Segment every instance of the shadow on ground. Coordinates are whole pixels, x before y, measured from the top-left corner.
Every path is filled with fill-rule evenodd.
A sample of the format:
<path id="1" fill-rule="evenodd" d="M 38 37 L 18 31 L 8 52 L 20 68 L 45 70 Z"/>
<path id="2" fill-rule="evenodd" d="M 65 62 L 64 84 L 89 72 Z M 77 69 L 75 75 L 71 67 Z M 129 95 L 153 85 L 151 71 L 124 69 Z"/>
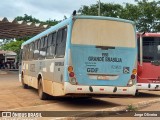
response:
<path id="1" fill-rule="evenodd" d="M 157 92 L 157 94 L 155 93 L 149 93 L 139 92 L 138 95 L 135 96 L 135 98 L 155 98 L 160 97 L 160 93 L 159 95 L 158 92 L 160 92 L 160 91 L 154 91 Z"/>
<path id="2" fill-rule="evenodd" d="M 88 108 L 92 106 L 92 108 L 101 108 L 120 106 L 120 104 L 116 104 L 111 102 L 104 101 L 99 99 L 97 99 L 93 97 L 92 98 L 90 97 L 57 97 L 49 96 L 49 99 L 48 97 L 47 101 L 52 103 L 53 101 L 53 103 L 58 102 L 62 102 L 60 103 L 65 105 L 63 106 L 71 106 L 75 107 L 73 106 L 80 108 L 85 108 L 83 107 L 87 108 L 88 106 Z M 33 92 L 36 96 L 36 93 L 38 97 L 38 91 L 35 89 L 30 87 L 29 90 Z"/>

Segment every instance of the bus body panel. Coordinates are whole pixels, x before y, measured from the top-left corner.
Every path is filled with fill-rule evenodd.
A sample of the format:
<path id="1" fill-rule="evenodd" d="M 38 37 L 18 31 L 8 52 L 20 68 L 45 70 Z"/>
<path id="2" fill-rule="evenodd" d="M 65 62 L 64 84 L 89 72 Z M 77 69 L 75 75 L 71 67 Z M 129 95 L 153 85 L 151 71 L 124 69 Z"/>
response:
<path id="1" fill-rule="evenodd" d="M 153 65 L 152 63 L 147 63 L 149 62 L 145 63 L 145 62 L 142 64 L 141 73 L 138 74 L 139 79 L 137 80 L 142 83 L 146 83 L 148 80 L 148 83 L 160 83 L 160 66 Z"/>
<path id="2" fill-rule="evenodd" d="M 37 89 L 38 89 L 38 75 L 41 75 L 42 79 L 42 83 L 44 88 L 44 92 L 50 95 L 57 96 L 63 96 L 65 95 L 64 90 L 64 82 L 63 82 L 65 78 L 64 75 L 64 59 L 66 58 L 58 58 L 54 57 L 54 59 L 41 59 L 29 61 L 22 61 L 22 71 L 21 73 L 23 72 L 25 78 L 24 79 L 24 83 Z M 22 50 L 24 46 L 39 39 L 40 38 L 53 32 L 65 26 L 69 27 L 67 28 L 71 28 L 70 26 L 72 22 L 72 18 L 68 18 L 68 19 L 54 26 L 39 34 L 27 41 L 22 44 Z M 69 35 L 67 35 L 67 37 L 66 41 L 69 41 Z M 66 50 L 68 45 L 66 42 Z M 19 78 L 21 79 L 22 73 L 21 75 Z M 21 81 L 20 79 L 19 81 Z M 68 30 L 69 32 L 69 29 Z"/>
<path id="3" fill-rule="evenodd" d="M 117 86 L 119 87 L 104 85 L 106 86 L 98 86 L 92 85 L 94 86 L 80 85 L 73 85 L 67 82 L 65 82 L 64 87 L 65 94 L 70 95 L 77 95 L 75 94 L 79 95 L 77 94 L 81 95 L 85 95 L 90 94 L 88 95 L 97 94 L 102 94 L 106 95 L 104 94 L 113 95 L 135 95 L 136 85 L 134 85 L 130 87 L 125 87 Z M 92 88 L 92 92 L 91 90 Z"/>
<path id="4" fill-rule="evenodd" d="M 139 55 L 139 60 L 142 59 L 142 65 L 141 66 L 139 62 L 138 65 L 138 74 L 137 85 L 137 89 L 156 90 L 154 89 L 158 90 L 159 89 L 160 91 L 160 34 L 158 33 L 146 33 L 143 35 L 138 34 L 138 37 L 142 37 L 142 46 L 138 45 L 139 47 L 138 53 L 139 52 L 140 54 L 140 46 L 142 49 L 142 54 L 143 58 L 141 58 Z M 140 40 L 138 39 L 138 44 Z"/>
<path id="5" fill-rule="evenodd" d="M 59 95 L 64 95 L 64 91 L 62 91 L 63 89 L 60 90 L 58 86 L 63 86 L 64 78 L 63 80 L 64 72 L 64 58 L 56 58 L 58 59 L 39 60 L 31 62 L 25 62 L 23 63 L 26 68 L 22 68 L 24 69 L 23 73 L 25 78 L 24 79 L 26 84 L 35 88 L 38 89 L 38 83 L 37 78 L 38 80 L 38 75 L 41 75 L 42 77 L 42 82 L 44 86 L 44 91 L 49 94 L 51 95 L 55 95 L 56 97 L 57 93 Z M 60 87 L 61 88 L 63 87 Z M 60 92 L 57 92 L 58 91 Z"/>
<path id="6" fill-rule="evenodd" d="M 77 79 L 78 84 L 83 85 L 98 85 L 117 86 L 127 86 L 128 82 L 130 79 L 132 72 L 133 68 L 134 70 L 135 64 L 136 56 L 132 56 L 136 53 L 135 49 L 129 48 L 117 48 L 117 47 L 113 49 L 103 50 L 100 48 L 96 48 L 96 46 L 91 46 L 85 45 L 87 46 L 81 45 L 71 45 L 71 49 L 72 63 L 74 69 L 75 75 Z M 99 77 L 106 77 L 104 80 Z"/>

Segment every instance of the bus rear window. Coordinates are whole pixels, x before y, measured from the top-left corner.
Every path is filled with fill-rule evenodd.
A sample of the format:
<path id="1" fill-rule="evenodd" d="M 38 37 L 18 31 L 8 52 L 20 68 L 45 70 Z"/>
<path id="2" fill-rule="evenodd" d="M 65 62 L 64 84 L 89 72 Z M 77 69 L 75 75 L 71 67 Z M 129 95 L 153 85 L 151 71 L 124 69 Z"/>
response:
<path id="1" fill-rule="evenodd" d="M 135 30 L 133 25 L 129 23 L 121 22 L 117 21 L 105 20 L 85 19 L 76 19 L 73 25 L 72 34 L 72 38 L 71 43 L 74 44 L 91 45 L 102 46 L 106 46 L 123 47 L 130 47 L 134 48 L 136 47 Z"/>
<path id="2" fill-rule="evenodd" d="M 148 62 L 156 60 L 160 60 L 160 38 L 156 37 L 143 37 L 143 60 L 144 62 Z"/>

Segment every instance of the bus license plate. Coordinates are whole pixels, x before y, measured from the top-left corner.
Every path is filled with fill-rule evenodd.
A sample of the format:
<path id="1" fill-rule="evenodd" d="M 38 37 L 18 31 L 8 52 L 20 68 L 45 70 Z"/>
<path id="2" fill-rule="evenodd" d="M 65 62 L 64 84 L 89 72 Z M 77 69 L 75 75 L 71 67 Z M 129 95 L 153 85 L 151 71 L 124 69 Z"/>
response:
<path id="1" fill-rule="evenodd" d="M 106 76 L 97 76 L 97 79 L 100 80 L 107 80 L 109 78 Z"/>

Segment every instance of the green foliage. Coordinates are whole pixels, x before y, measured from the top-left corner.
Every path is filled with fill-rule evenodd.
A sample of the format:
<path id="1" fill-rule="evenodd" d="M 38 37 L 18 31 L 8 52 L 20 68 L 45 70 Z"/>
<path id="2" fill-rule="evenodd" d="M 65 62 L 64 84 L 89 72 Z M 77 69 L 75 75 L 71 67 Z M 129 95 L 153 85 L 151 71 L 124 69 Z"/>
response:
<path id="1" fill-rule="evenodd" d="M 116 17 L 118 17 L 120 12 L 121 12 L 121 11 L 123 7 L 122 6 L 118 4 L 104 3 L 100 3 L 101 9 L 101 16 Z M 92 15 L 97 16 L 98 14 L 98 3 L 96 4 L 94 4 L 90 6 L 82 6 L 78 11 L 80 14 L 85 15 Z"/>
<path id="2" fill-rule="evenodd" d="M 21 45 L 24 41 L 22 40 L 20 41 L 13 41 L 9 43 L 3 45 L 1 49 L 4 50 L 15 51 L 13 52 L 19 53 Z"/>
<path id="3" fill-rule="evenodd" d="M 48 20 L 44 22 L 40 22 L 43 23 L 45 26 L 46 24 L 50 26 L 54 26 L 54 25 L 58 24 L 59 21 L 53 20 Z"/>
<path id="4" fill-rule="evenodd" d="M 137 109 L 137 107 L 135 107 L 132 105 L 128 105 L 126 111 L 136 111 Z"/>
<path id="5" fill-rule="evenodd" d="M 34 23 L 42 23 L 42 25 L 47 25 L 52 26 L 56 25 L 59 21 L 58 21 L 54 19 L 55 20 L 49 20 L 51 19 L 44 21 L 40 21 L 40 20 L 35 18 L 30 15 L 24 14 L 24 17 L 20 16 L 17 16 L 15 19 L 18 21 L 33 22 Z"/>
<path id="6" fill-rule="evenodd" d="M 159 4 L 160 6 L 160 1 L 156 2 L 155 1 L 149 2 L 146 1 L 148 0 L 144 0 L 140 2 L 138 2 L 139 12 L 140 10 L 139 18 L 137 24 L 137 25 L 139 29 L 139 31 L 155 32 L 156 32 L 160 31 L 159 26 L 160 28 L 160 9 Z"/>
<path id="7" fill-rule="evenodd" d="M 136 5 L 131 4 L 127 3 L 126 3 L 125 7 L 121 10 L 120 17 L 121 18 L 135 21 L 136 22 L 139 18 L 140 10 L 139 12 L 139 7 Z"/>
<path id="8" fill-rule="evenodd" d="M 122 6 L 118 4 L 114 4 L 108 3 L 109 4 L 101 3 L 101 9 L 102 13 L 101 14 L 102 16 L 115 17 L 119 17 L 121 12 L 123 8 Z"/>
<path id="9" fill-rule="evenodd" d="M 23 41 L 29 40 L 29 39 L 33 37 L 34 36 L 25 36 L 27 37 L 23 37 Z M 17 38 L 16 41 L 22 41 L 22 38 Z"/>
<path id="10" fill-rule="evenodd" d="M 114 17 L 126 19 L 131 20 L 136 22 L 137 26 L 137 30 L 140 32 L 159 32 L 160 30 L 160 1 L 154 1 L 150 2 L 147 0 L 136 0 L 134 1 L 138 4 L 131 4 L 127 3 L 124 5 L 109 3 L 101 3 L 101 16 Z M 97 16 L 98 14 L 98 2 L 97 4 L 93 4 L 90 6 L 83 6 L 79 9 L 79 13 L 83 15 L 93 15 Z"/>
<path id="11" fill-rule="evenodd" d="M 58 23 L 60 22 L 58 21 L 54 19 L 55 20 L 49 20 L 51 19 L 44 21 L 40 21 L 40 20 L 35 18 L 30 15 L 24 14 L 24 16 L 17 16 L 15 19 L 18 21 L 23 21 L 27 22 L 40 23 L 42 25 L 54 26 L 55 25 Z M 28 37 L 24 37 L 23 40 L 25 41 L 31 38 L 32 37 L 34 36 L 26 36 Z M 17 41 L 21 41 L 22 38 L 18 39 L 17 40 Z M 66 16 L 65 17 L 66 19 Z"/>
<path id="12" fill-rule="evenodd" d="M 32 17 L 31 15 L 24 14 L 24 17 L 20 16 L 17 16 L 15 19 L 18 21 L 22 21 L 22 20 L 27 22 L 31 22 L 38 23 L 41 21 L 37 19 Z"/>

